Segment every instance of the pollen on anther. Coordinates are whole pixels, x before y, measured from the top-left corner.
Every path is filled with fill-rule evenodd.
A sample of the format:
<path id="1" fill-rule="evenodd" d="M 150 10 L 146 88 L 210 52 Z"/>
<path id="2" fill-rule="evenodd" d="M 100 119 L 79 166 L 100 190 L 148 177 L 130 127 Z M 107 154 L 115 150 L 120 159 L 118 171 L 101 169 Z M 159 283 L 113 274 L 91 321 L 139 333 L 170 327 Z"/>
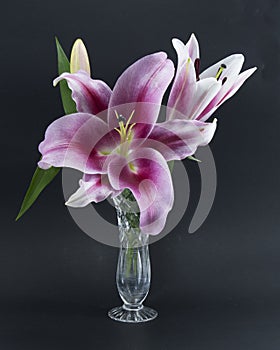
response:
<path id="1" fill-rule="evenodd" d="M 126 122 L 126 118 L 122 115 L 120 114 L 118 117 L 118 122 L 120 123 L 121 122 L 125 123 Z"/>

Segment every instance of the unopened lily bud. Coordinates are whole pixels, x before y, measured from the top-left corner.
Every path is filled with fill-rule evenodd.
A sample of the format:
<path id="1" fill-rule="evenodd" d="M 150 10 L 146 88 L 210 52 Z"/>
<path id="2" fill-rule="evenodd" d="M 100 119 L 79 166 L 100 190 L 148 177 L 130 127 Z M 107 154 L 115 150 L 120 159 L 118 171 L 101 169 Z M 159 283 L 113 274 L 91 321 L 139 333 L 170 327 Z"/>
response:
<path id="1" fill-rule="evenodd" d="M 89 59 L 86 48 L 82 40 L 81 39 L 77 39 L 74 44 L 72 48 L 70 62 L 70 71 L 71 73 L 75 73 L 80 70 L 84 70 L 85 71 L 90 75 L 90 66 Z"/>

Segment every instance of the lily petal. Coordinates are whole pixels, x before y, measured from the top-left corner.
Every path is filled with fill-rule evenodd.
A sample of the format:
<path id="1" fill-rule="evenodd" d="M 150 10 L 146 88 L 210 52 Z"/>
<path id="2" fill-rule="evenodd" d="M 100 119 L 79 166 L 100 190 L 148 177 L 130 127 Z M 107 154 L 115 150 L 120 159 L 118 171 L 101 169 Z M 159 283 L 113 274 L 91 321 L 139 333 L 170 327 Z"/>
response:
<path id="1" fill-rule="evenodd" d="M 215 112 L 218 107 L 235 94 L 247 79 L 254 73 L 257 68 L 255 67 L 245 71 L 238 75 L 239 76 L 229 78 L 217 94 L 209 104 L 202 112 L 197 118 L 198 120 L 205 121 Z"/>
<path id="2" fill-rule="evenodd" d="M 110 162 L 108 169 L 108 175 L 111 185 L 116 189 L 120 189 L 129 188 L 132 192 L 136 199 L 140 210 L 140 227 L 143 232 L 148 234 L 155 235 L 160 233 L 164 227 L 168 213 L 172 208 L 174 200 L 174 194 L 171 176 L 167 163 L 161 154 L 155 150 L 148 148 L 140 148 L 131 152 L 128 159 L 117 156 Z"/>
<path id="3" fill-rule="evenodd" d="M 257 67 L 253 67 L 241 73 L 236 80 L 231 88 L 223 98 L 218 102 L 218 106 L 219 106 L 228 99 L 233 96 L 244 83 L 252 74 L 256 71 Z"/>
<path id="4" fill-rule="evenodd" d="M 190 58 L 193 63 L 197 58 L 198 60 L 200 56 L 199 51 L 199 45 L 197 40 L 194 34 L 192 34 L 188 42 L 185 44 L 180 40 L 176 38 L 172 38 L 172 44 L 177 54 L 178 62 L 177 66 L 179 70 L 183 64 L 184 65 L 187 61 Z"/>
<path id="5" fill-rule="evenodd" d="M 157 119 L 163 96 L 174 75 L 174 65 L 167 57 L 166 53 L 162 52 L 156 53 L 143 57 L 127 68 L 117 81 L 113 90 L 109 105 L 110 109 L 108 116 L 108 123 L 111 128 L 117 127 L 118 123 L 115 115 L 114 110 L 128 118 L 134 109 L 134 114 L 132 122 L 139 122 L 153 124 Z"/>
<path id="6" fill-rule="evenodd" d="M 172 43 L 177 54 L 177 69 L 176 74 L 169 97 L 168 104 L 166 105 L 170 108 L 167 111 L 167 120 L 173 119 L 177 119 L 176 111 L 181 113 L 186 114 L 189 109 L 192 100 L 195 92 L 196 73 L 195 71 L 194 62 L 199 56 L 199 49 L 198 42 L 193 34 L 190 39 L 186 45 L 178 39 L 172 39 Z"/>
<path id="7" fill-rule="evenodd" d="M 190 59 L 183 65 L 179 69 L 179 65 L 178 68 L 177 73 L 171 89 L 167 106 L 169 107 L 167 111 L 167 120 L 174 119 L 178 118 L 178 112 L 186 116 L 193 102 L 193 100 L 196 90 L 196 75 L 193 63 Z M 178 54 L 178 63 L 179 61 L 179 52 Z M 183 60 L 183 58 L 180 59 Z"/>
<path id="8" fill-rule="evenodd" d="M 195 70 L 194 61 L 199 58 L 199 49 L 198 42 L 193 34 L 188 42 L 185 46 L 179 39 L 173 39 L 173 44 L 178 56 L 178 63 L 176 76 L 170 93 L 170 96 L 168 101 L 167 120 L 174 119 L 195 119 L 206 107 L 218 92 L 223 84 L 213 77 L 197 81 L 197 73 Z"/>
<path id="9" fill-rule="evenodd" d="M 221 81 L 224 77 L 228 77 L 228 71 L 232 72 L 231 73 L 230 75 L 237 76 L 240 72 L 244 62 L 244 56 L 241 54 L 234 54 L 229 56 L 222 59 L 208 68 L 200 74 L 200 78 L 203 79 L 211 77 L 215 77 L 218 71 L 222 64 L 226 66 L 220 77 Z"/>
<path id="10" fill-rule="evenodd" d="M 79 182 L 79 189 L 75 193 L 71 195 L 67 202 L 65 204 L 71 207 L 83 207 L 87 205 L 92 202 L 96 203 L 104 200 L 110 195 L 116 195 L 120 193 L 120 191 L 115 191 L 111 186 L 108 179 L 107 175 L 103 175 L 99 174 L 90 175 L 86 174 Z"/>
<path id="11" fill-rule="evenodd" d="M 181 119 L 182 117 L 185 119 L 192 119 L 192 120 L 196 119 L 207 106 L 216 95 L 221 88 L 222 84 L 221 81 L 218 81 L 214 78 L 206 78 L 195 83 L 191 101 L 189 101 L 188 109 L 186 109 L 183 103 L 178 104 L 181 110 L 178 110 L 178 114 L 175 113 L 176 118 Z M 182 101 L 184 101 L 184 97 L 188 90 L 189 89 L 185 89 L 182 93 Z"/>
<path id="12" fill-rule="evenodd" d="M 177 54 L 177 68 L 181 68 L 182 65 L 186 63 L 187 59 L 189 58 L 189 54 L 188 50 L 185 45 L 180 39 L 174 38 L 172 40 L 172 44 Z"/>
<path id="13" fill-rule="evenodd" d="M 197 58 L 198 60 L 200 56 L 199 51 L 199 45 L 197 39 L 193 33 L 192 34 L 189 40 L 186 45 L 186 49 L 188 50 L 189 56 L 194 63 Z"/>
<path id="14" fill-rule="evenodd" d="M 100 165 L 91 155 L 92 151 L 97 143 L 108 131 L 107 124 L 95 116 L 85 113 L 74 113 L 76 114 L 67 115 L 56 120 L 47 128 L 44 141 L 40 143 L 39 150 L 42 155 L 42 159 L 39 161 L 38 166 L 43 169 L 47 169 L 52 166 L 57 167 L 68 167 L 76 169 L 86 173 L 95 173 L 100 172 Z"/>
<path id="15" fill-rule="evenodd" d="M 198 146 L 205 146 L 210 142 L 214 135 L 217 124 L 216 118 L 212 123 L 205 123 L 195 120 L 181 120 L 177 119 L 168 121 L 155 125 L 148 139 L 144 142 L 143 147 L 149 147 L 155 149 L 160 152 L 167 161 L 184 159 L 188 156 L 193 155 L 196 151 Z"/>
<path id="16" fill-rule="evenodd" d="M 206 108 L 202 111 L 200 115 L 196 115 L 198 120 L 207 120 L 214 111 L 213 109 L 218 103 L 227 93 L 231 89 L 235 82 L 241 69 L 244 62 L 244 56 L 241 54 L 234 54 L 223 59 L 218 62 L 209 68 L 201 74 L 201 79 L 207 78 L 211 76 L 214 77 L 220 69 L 223 64 L 227 68 L 224 68 L 219 76 L 219 80 L 223 83 L 222 84 L 221 88 Z M 204 116 L 207 115 L 207 118 Z"/>
<path id="17" fill-rule="evenodd" d="M 121 154 L 125 150 L 124 152 L 127 153 L 132 149 L 140 147 L 146 139 L 151 130 L 155 126 L 151 124 L 138 123 L 131 129 L 131 140 L 126 142 L 121 142 L 121 138 L 119 134 L 116 130 L 112 130 L 105 134 L 100 139 L 95 145 L 91 152 L 89 157 L 89 161 L 94 165 L 96 170 L 98 169 L 100 173 L 107 173 L 107 168 L 112 156 L 117 153 L 117 154 Z"/>
<path id="18" fill-rule="evenodd" d="M 72 97 L 76 104 L 77 110 L 79 112 L 90 113 L 96 115 L 101 112 L 107 109 L 112 92 L 108 85 L 104 82 L 100 80 L 95 80 L 91 79 L 89 75 L 84 71 L 80 70 L 79 72 L 73 74 L 69 73 L 63 73 L 57 78 L 53 81 L 54 87 L 60 81 L 64 79 L 67 81 L 69 87 L 72 91 Z"/>

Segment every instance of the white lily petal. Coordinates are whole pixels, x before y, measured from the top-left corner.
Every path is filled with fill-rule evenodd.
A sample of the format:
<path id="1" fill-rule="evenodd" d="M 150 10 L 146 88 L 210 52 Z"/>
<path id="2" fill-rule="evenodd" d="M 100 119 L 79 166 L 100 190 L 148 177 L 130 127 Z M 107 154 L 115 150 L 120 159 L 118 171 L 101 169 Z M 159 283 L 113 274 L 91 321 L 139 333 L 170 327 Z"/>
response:
<path id="1" fill-rule="evenodd" d="M 241 70 L 242 66 L 244 62 L 244 56 L 241 54 L 234 54 L 232 55 L 227 57 L 219 61 L 208 68 L 200 74 L 200 79 L 204 79 L 210 77 L 216 77 L 218 71 L 222 64 L 226 65 L 226 67 L 222 73 L 221 77 L 220 75 L 220 80 L 221 80 L 225 77 L 229 78 L 229 76 L 234 75 L 232 76 L 237 76 Z"/>
<path id="2" fill-rule="evenodd" d="M 214 78 L 207 78 L 197 82 L 195 86 L 196 90 L 193 96 L 192 103 L 192 107 L 190 107 L 189 113 L 187 119 L 196 119 L 205 108 L 216 95 L 221 88 L 222 84 L 221 81 L 218 81 Z"/>
<path id="3" fill-rule="evenodd" d="M 193 62 L 200 57 L 199 54 L 199 44 L 196 37 L 195 36 L 193 32 L 189 40 L 185 46 L 188 51 L 189 55 L 189 56 Z"/>
<path id="4" fill-rule="evenodd" d="M 248 78 L 256 71 L 257 67 L 253 67 L 241 73 L 238 77 L 234 83 L 232 87 L 224 97 L 218 102 L 218 106 L 219 106 L 228 99 L 233 96 Z"/>
<path id="5" fill-rule="evenodd" d="M 172 44 L 177 54 L 177 61 L 178 59 L 177 66 L 177 73 L 182 64 L 185 64 L 188 58 L 188 51 L 184 43 L 180 40 L 176 38 L 173 38 L 172 40 Z"/>
<path id="6" fill-rule="evenodd" d="M 107 175 L 96 174 L 92 175 L 86 174 L 79 182 L 79 186 L 80 186 L 76 192 L 70 196 L 68 200 L 65 204 L 71 207 L 86 207 L 89 203 L 94 202 L 96 203 L 104 200 L 110 195 L 115 194 L 119 194 L 119 191 L 117 192 L 112 188 L 109 182 Z"/>

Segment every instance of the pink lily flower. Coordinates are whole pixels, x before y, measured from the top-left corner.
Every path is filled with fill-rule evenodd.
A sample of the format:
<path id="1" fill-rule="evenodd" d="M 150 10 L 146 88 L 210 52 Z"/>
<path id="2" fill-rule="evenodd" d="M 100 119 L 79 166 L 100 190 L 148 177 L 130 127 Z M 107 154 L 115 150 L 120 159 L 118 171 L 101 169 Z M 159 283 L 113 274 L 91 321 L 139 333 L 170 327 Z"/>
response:
<path id="1" fill-rule="evenodd" d="M 200 58 L 199 55 L 199 43 L 193 33 L 186 45 L 178 39 L 173 39 L 172 42 L 178 57 L 177 71 L 168 102 L 169 110 L 167 114 L 167 119 L 178 119 L 206 121 L 215 111 L 220 106 L 227 100 L 235 94 L 242 85 L 255 71 L 256 67 L 251 68 L 245 71 L 240 74 L 241 69 L 244 62 L 244 56 L 241 54 L 234 54 L 223 59 L 210 67 L 200 74 L 199 69 Z"/>
<path id="2" fill-rule="evenodd" d="M 140 211 L 140 228 L 147 234 L 159 234 L 164 227 L 168 213 L 173 206 L 174 196 L 172 181 L 167 161 L 174 159 L 182 159 L 195 153 L 198 146 L 209 144 L 214 134 L 217 122 L 205 123 L 201 121 L 170 120 L 160 124 L 156 123 L 164 94 L 174 75 L 174 66 L 165 53 L 159 52 L 144 57 L 133 64 L 118 78 L 113 91 L 102 81 L 91 79 L 88 73 L 81 70 L 73 74 L 64 73 L 54 81 L 55 84 L 62 79 L 66 79 L 77 107 L 78 113 L 67 115 L 54 121 L 46 130 L 44 141 L 38 146 L 42 157 L 38 164 L 40 168 L 47 169 L 52 166 L 74 168 L 84 173 L 79 189 L 70 197 L 66 204 L 73 207 L 80 207 L 85 206 L 91 202 L 99 202 L 110 196 L 116 196 L 126 188 L 130 189 L 137 201 Z"/>

